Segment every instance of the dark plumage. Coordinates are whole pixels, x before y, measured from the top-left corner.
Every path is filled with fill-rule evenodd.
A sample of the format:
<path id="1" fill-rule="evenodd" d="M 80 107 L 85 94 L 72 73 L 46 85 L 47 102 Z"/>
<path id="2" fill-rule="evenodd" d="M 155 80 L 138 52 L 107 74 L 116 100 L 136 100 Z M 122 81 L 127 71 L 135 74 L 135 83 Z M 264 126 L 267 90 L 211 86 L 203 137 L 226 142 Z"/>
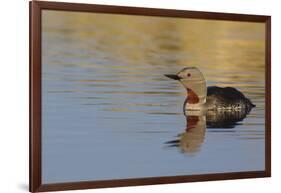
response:
<path id="1" fill-rule="evenodd" d="M 249 110 L 253 107 L 255 107 L 255 106 L 249 99 L 245 97 L 243 93 L 242 93 L 236 89 L 231 87 L 223 87 L 225 88 L 215 86 L 211 86 L 207 88 L 207 102 L 208 106 L 218 109 L 220 108 L 223 109 L 244 109 Z"/>

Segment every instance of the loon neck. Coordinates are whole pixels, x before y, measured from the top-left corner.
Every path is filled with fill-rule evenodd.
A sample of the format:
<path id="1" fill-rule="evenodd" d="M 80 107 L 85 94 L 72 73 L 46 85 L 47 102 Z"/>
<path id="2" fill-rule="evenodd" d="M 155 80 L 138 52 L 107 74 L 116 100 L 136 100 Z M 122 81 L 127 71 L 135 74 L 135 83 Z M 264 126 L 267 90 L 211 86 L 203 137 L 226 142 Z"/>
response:
<path id="1" fill-rule="evenodd" d="M 191 110 L 197 110 L 202 109 L 205 104 L 206 104 L 207 92 L 206 82 L 203 76 L 199 76 L 201 77 L 193 77 L 187 80 L 188 79 L 185 79 L 181 80 L 181 82 L 186 89 L 187 91 L 187 97 L 185 101 L 184 108 L 184 109 Z"/>
<path id="2" fill-rule="evenodd" d="M 202 105 L 206 103 L 206 87 L 202 88 L 198 87 L 193 89 L 187 88 L 187 94 L 186 103 L 189 105 Z"/>
<path id="3" fill-rule="evenodd" d="M 205 109 L 206 100 L 207 94 L 207 89 L 204 83 L 199 85 L 193 85 L 192 89 L 191 87 L 186 88 L 187 90 L 187 97 L 184 104 L 184 111 L 189 110 L 200 110 L 200 111 Z"/>
<path id="4" fill-rule="evenodd" d="M 199 96 L 192 90 L 187 88 L 187 97 L 186 102 L 189 104 L 196 104 L 200 102 Z"/>

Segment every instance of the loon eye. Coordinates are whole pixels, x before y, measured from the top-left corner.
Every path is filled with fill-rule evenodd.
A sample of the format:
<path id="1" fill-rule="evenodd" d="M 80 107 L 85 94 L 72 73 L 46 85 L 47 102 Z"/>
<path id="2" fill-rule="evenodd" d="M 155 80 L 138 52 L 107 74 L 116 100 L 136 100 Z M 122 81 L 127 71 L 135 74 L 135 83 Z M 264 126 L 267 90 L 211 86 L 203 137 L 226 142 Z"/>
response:
<path id="1" fill-rule="evenodd" d="M 192 75 L 189 73 L 186 75 L 189 77 Z"/>

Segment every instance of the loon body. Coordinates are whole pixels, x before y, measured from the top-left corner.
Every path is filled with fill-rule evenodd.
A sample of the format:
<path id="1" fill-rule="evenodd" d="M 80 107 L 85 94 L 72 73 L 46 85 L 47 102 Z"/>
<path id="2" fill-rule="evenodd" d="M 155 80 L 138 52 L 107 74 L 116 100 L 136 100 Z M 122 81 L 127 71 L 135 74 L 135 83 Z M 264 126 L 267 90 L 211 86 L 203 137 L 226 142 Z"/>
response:
<path id="1" fill-rule="evenodd" d="M 208 107 L 208 109 L 229 110 L 243 110 L 247 111 L 251 109 L 251 108 L 256 106 L 249 100 L 249 99 L 245 97 L 243 93 L 242 93 L 236 89 L 231 87 L 226 87 L 222 88 L 220 87 L 212 86 L 207 88 L 207 101 L 206 103 Z"/>
<path id="2" fill-rule="evenodd" d="M 206 82 L 204 77 L 200 70 L 195 67 L 188 67 L 183 69 L 175 75 L 170 74 L 164 75 L 172 79 L 177 80 L 186 88 L 187 92 L 187 97 L 184 104 L 184 111 L 203 110 L 231 111 L 242 111 L 249 112 L 255 105 L 239 91 L 237 89 L 230 87 L 223 87 L 225 88 L 214 86 L 206 87 Z"/>

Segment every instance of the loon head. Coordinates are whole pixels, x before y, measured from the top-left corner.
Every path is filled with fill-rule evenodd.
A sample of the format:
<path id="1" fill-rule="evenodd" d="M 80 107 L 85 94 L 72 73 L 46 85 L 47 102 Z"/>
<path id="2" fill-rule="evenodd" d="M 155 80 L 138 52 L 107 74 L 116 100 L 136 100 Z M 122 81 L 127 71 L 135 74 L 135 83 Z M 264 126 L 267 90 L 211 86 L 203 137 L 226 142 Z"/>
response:
<path id="1" fill-rule="evenodd" d="M 185 88 L 188 89 L 192 89 L 195 83 L 196 84 L 197 84 L 201 82 L 205 82 L 204 76 L 203 75 L 199 69 L 195 67 L 187 67 L 183 69 L 176 74 L 165 74 L 165 76 L 167 76 L 169 78 L 180 81 Z"/>
<path id="2" fill-rule="evenodd" d="M 202 73 L 198 68 L 194 67 L 188 67 L 184 68 L 176 74 L 165 74 L 165 76 L 174 80 L 177 80 L 186 88 L 187 92 L 187 98 L 186 103 L 189 104 L 204 104 L 206 101 L 206 93 L 207 91 L 205 79 Z"/>

